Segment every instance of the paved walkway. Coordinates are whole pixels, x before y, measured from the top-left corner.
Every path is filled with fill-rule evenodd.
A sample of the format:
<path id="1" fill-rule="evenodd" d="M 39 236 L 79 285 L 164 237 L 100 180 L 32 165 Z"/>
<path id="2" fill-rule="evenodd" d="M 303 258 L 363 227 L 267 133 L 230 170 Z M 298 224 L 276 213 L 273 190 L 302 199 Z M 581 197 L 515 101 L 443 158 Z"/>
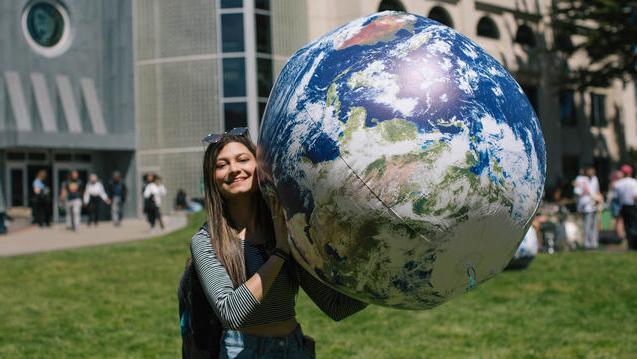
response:
<path id="1" fill-rule="evenodd" d="M 36 226 L 31 226 L 6 235 L 0 235 L 0 257 L 15 256 L 43 252 L 91 246 L 153 238 L 184 227 L 187 223 L 186 214 L 174 214 L 163 217 L 166 229 L 162 231 L 150 232 L 146 221 L 142 219 L 125 219 L 120 227 L 113 226 L 111 222 L 102 222 L 96 227 L 88 227 L 84 224 L 75 232 L 67 230 L 64 224 L 57 224 L 49 228 L 40 228 Z"/>

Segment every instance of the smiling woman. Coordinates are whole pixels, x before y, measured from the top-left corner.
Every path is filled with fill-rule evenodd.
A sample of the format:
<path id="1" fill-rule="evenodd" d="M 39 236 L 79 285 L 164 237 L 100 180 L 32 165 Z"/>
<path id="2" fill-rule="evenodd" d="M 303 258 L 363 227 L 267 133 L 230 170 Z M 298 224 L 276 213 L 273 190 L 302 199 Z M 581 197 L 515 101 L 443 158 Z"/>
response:
<path id="1" fill-rule="evenodd" d="M 191 244 L 192 262 L 204 294 L 217 319 L 223 327 L 221 338 L 210 338 L 213 342 L 221 342 L 219 358 L 256 358 L 256 353 L 293 358 L 314 358 L 313 341 L 304 335 L 296 319 L 295 304 L 299 286 L 303 289 L 322 311 L 335 320 L 340 320 L 365 308 L 366 304 L 353 299 L 333 290 L 320 282 L 298 265 L 290 255 L 286 217 L 275 194 L 269 194 L 264 198 L 259 188 L 257 174 L 256 148 L 247 135 L 247 129 L 234 129 L 222 135 L 210 134 L 203 140 L 207 147 L 204 157 L 203 169 L 207 215 L 207 223 L 193 236 Z M 188 315 L 182 315 L 182 321 L 187 321 Z M 199 319 L 194 312 L 192 321 Z"/>

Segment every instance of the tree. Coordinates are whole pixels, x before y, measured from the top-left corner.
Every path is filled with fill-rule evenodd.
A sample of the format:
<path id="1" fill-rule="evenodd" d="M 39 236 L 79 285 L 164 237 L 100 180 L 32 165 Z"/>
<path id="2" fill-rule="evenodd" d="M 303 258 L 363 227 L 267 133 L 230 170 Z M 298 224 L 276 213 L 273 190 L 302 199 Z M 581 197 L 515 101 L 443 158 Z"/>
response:
<path id="1" fill-rule="evenodd" d="M 571 74 L 571 79 L 578 87 L 583 88 L 593 86 L 606 87 L 611 80 L 618 79 L 626 81 L 637 78 L 637 1 L 605 0 L 554 0 L 553 19 L 556 31 L 555 43 L 557 50 L 569 57 L 579 51 L 585 51 L 590 61 L 587 66 L 574 69 Z M 575 40 L 574 44 L 571 39 Z"/>

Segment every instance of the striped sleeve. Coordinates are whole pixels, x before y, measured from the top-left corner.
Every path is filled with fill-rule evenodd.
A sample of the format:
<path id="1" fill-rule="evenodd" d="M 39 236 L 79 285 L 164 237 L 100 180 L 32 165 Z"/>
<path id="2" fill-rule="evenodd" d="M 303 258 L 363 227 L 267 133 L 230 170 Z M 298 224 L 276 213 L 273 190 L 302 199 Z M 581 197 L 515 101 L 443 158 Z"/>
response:
<path id="1" fill-rule="evenodd" d="M 300 285 L 316 305 L 326 314 L 335 321 L 339 321 L 356 313 L 366 308 L 369 305 L 345 295 L 329 287 L 314 277 L 303 268 L 298 265 Z"/>
<path id="2" fill-rule="evenodd" d="M 231 280 L 225 269 L 217 257 L 211 244 L 209 236 L 205 230 L 201 230 L 192 238 L 191 247 L 193 262 L 200 279 L 203 289 L 212 308 L 224 327 L 231 329 L 237 329 L 242 327 L 246 320 L 254 311 L 258 307 L 259 303 L 254 296 L 244 284 L 235 289 Z"/>

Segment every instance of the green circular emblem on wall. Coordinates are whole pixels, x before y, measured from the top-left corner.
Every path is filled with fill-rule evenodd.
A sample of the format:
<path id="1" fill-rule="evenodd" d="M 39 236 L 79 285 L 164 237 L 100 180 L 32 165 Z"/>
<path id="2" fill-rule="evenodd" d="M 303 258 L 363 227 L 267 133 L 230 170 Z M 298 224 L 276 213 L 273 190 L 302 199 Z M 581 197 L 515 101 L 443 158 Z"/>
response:
<path id="1" fill-rule="evenodd" d="M 33 4 L 30 8 L 27 15 L 27 27 L 29 34 L 34 41 L 40 45 L 46 47 L 52 47 L 58 44 L 64 32 L 65 24 L 64 19 L 61 13 L 53 4 L 46 2 L 42 2 Z"/>
<path id="2" fill-rule="evenodd" d="M 70 40 L 70 26 L 69 17 L 65 6 L 60 2 L 56 0 L 32 0 L 24 9 L 22 15 L 22 25 L 24 34 L 27 41 L 33 50 L 45 56 L 50 57 L 56 56 L 67 50 Z"/>

